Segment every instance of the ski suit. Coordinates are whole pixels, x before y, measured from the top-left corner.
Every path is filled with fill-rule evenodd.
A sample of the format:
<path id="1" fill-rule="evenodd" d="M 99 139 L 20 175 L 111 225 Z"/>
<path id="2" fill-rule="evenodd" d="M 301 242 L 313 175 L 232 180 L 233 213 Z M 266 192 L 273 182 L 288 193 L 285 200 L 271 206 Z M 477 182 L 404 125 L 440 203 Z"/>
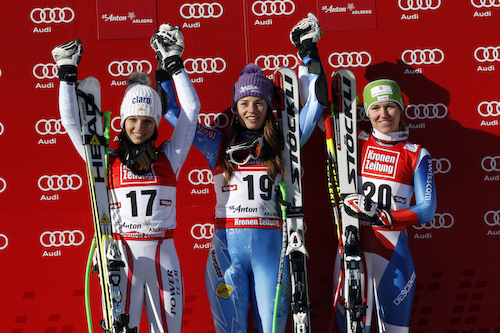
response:
<path id="1" fill-rule="evenodd" d="M 282 244 L 282 226 L 276 188 L 279 179 L 273 184 L 267 174 L 267 167 L 260 159 L 252 160 L 241 166 L 237 166 L 228 184 L 224 184 L 224 172 L 215 165 L 224 133 L 216 129 L 199 124 L 193 145 L 204 154 L 214 175 L 214 185 L 217 200 L 214 221 L 214 232 L 210 248 L 206 267 L 205 282 L 216 333 L 238 333 L 247 332 L 249 303 L 252 310 L 255 332 L 272 332 L 275 297 Z M 312 133 L 321 117 L 324 107 L 318 101 L 315 88 L 320 75 L 309 73 L 305 66 L 300 66 L 299 73 L 303 100 L 307 100 L 300 114 L 301 146 L 305 143 Z M 290 287 L 288 261 L 284 266 L 284 274 L 281 290 L 277 323 L 277 332 L 285 332 L 290 302 Z M 171 104 L 165 119 L 172 119 L 171 123 L 175 126 L 175 105 Z M 248 132 L 237 132 L 236 141 L 241 141 L 256 135 Z M 168 100 L 174 102 L 173 91 L 165 82 L 161 85 L 167 92 Z"/>
<path id="2" fill-rule="evenodd" d="M 176 226 L 176 189 L 178 175 L 191 147 L 195 131 L 200 104 L 196 93 L 186 72 L 182 72 L 173 76 L 182 109 L 175 129 L 169 141 L 161 145 L 159 158 L 152 166 L 150 171 L 143 175 L 135 175 L 121 161 L 117 153 L 111 150 L 109 157 L 109 203 L 114 236 L 120 249 L 125 266 L 120 282 L 120 288 L 123 297 L 124 311 L 130 316 L 129 328 L 137 327 L 139 331 L 143 305 L 145 303 L 150 332 L 168 332 L 172 333 L 181 331 L 183 308 L 183 284 L 179 261 L 173 239 L 173 231 Z M 75 86 L 63 81 L 60 84 L 59 106 L 63 125 L 81 156 L 85 159 L 79 125 L 77 98 L 75 91 Z"/>
<path id="3" fill-rule="evenodd" d="M 390 230 L 383 227 L 372 226 L 371 222 L 360 220 L 360 239 L 365 261 L 366 318 L 366 333 L 370 333 L 370 328 L 374 306 L 378 319 L 378 332 L 402 333 L 409 332 L 410 318 L 416 279 L 415 267 L 409 248 L 406 226 L 432 222 L 437 205 L 432 160 L 427 150 L 420 145 L 407 142 L 408 130 L 405 125 L 404 130 L 387 134 L 383 134 L 375 130 L 370 135 L 362 131 L 358 137 L 360 148 L 360 182 L 362 188 L 360 192 L 378 204 L 380 208 L 389 209 L 393 219 L 393 228 Z M 344 310 L 340 301 L 336 311 L 340 330 L 346 333 Z M 339 276 L 340 254 L 337 253 L 334 276 Z M 413 194 L 416 202 L 412 205 Z"/>

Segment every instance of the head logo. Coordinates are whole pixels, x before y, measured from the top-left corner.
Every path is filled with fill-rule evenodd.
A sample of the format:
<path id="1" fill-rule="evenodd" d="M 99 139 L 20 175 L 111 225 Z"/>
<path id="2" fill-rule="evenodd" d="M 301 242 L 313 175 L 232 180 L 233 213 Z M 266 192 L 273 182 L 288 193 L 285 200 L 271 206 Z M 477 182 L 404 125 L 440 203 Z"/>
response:
<path id="1" fill-rule="evenodd" d="M 61 8 L 59 7 L 55 7 L 53 8 L 36 8 L 31 11 L 30 15 L 31 21 L 37 24 L 46 23 L 68 23 L 72 21 L 75 17 L 75 13 L 72 8 L 66 7 Z"/>
<path id="2" fill-rule="evenodd" d="M 223 6 L 216 2 L 211 3 L 191 3 L 193 4 L 187 3 L 183 4 L 180 8 L 180 15 L 185 19 L 189 19 L 212 18 L 217 18 L 221 17 L 224 11 Z"/>
<path id="3" fill-rule="evenodd" d="M 269 0 L 265 1 L 255 1 L 252 5 L 252 12 L 257 16 L 268 16 L 277 15 L 275 16 L 284 15 L 291 15 L 295 10 L 295 5 L 293 1 L 289 0 Z"/>

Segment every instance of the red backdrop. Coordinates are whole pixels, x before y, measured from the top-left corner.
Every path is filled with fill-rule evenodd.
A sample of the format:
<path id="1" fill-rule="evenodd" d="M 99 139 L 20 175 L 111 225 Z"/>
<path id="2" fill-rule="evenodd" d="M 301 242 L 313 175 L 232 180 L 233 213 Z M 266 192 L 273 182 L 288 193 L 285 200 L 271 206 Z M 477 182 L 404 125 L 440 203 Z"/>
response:
<path id="1" fill-rule="evenodd" d="M 438 195 L 438 209 L 433 223 L 408 229 L 418 277 L 411 326 L 414 333 L 500 332 L 498 266 L 496 255 L 500 234 L 500 95 L 499 91 L 500 49 L 500 0 L 423 1 L 401 0 L 355 0 L 348 2 L 333 0 L 239 0 L 219 0 L 209 3 L 170 0 L 146 1 L 34 0 L 2 2 L 0 13 L 0 89 L 1 93 L 0 134 L 1 155 L 0 172 L 0 322 L 2 332 L 86 332 L 83 290 L 85 264 L 93 232 L 84 166 L 60 124 L 58 109 L 58 78 L 50 52 L 54 46 L 79 37 L 85 48 L 78 76 L 95 76 L 101 81 L 103 109 L 112 111 L 115 118 L 124 92 L 123 81 L 132 69 L 151 72 L 156 66 L 155 55 L 149 45 L 149 38 L 163 21 L 181 26 L 185 39 L 185 64 L 202 102 L 200 121 L 208 121 L 230 105 L 231 87 L 245 63 L 257 62 L 269 76 L 281 65 L 296 68 L 295 51 L 288 38 L 289 29 L 309 12 L 316 13 L 325 32 L 318 46 L 328 76 L 341 67 L 348 67 L 356 74 L 359 94 L 368 80 L 383 76 L 399 81 L 407 104 L 404 117 L 411 129 L 410 140 L 424 144 L 433 157 Z M 207 164 L 199 152 L 193 148 L 180 175 L 178 194 L 178 225 L 175 238 L 183 270 L 185 289 L 184 332 L 214 332 L 204 285 L 204 272 L 214 201 L 214 194 Z M 310 254 L 309 276 L 313 314 L 313 332 L 326 332 L 331 319 L 332 275 L 336 239 L 326 187 L 323 133 L 318 129 L 305 146 L 303 167 L 305 215 L 307 225 L 306 244 Z M 99 332 L 100 304 L 97 278 L 92 276 L 92 305 L 95 331 Z M 159 129 L 167 139 L 171 130 L 165 121 Z M 115 119 L 113 135 L 119 132 L 119 123 Z M 362 118 L 359 126 L 367 128 L 368 122 Z"/>

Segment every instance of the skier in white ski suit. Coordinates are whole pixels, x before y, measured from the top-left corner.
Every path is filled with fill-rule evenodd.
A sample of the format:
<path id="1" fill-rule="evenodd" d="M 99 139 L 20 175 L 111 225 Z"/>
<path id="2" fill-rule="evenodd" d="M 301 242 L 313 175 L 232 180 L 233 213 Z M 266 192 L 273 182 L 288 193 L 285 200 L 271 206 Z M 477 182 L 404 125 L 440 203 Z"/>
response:
<path id="1" fill-rule="evenodd" d="M 175 83 L 182 111 L 170 140 L 155 148 L 154 142 L 157 136 L 157 128 L 162 117 L 161 101 L 157 93 L 150 85 L 151 81 L 147 74 L 136 72 L 130 76 L 120 110 L 122 130 L 117 150 L 111 150 L 109 154 L 109 202 L 114 238 L 117 242 L 125 265 L 120 282 L 124 311 L 130 318 L 129 327 L 139 330 L 144 301 L 150 332 L 162 332 L 177 333 L 181 331 L 183 308 L 183 283 L 180 265 L 173 239 L 173 232 L 176 226 L 176 190 L 179 173 L 190 149 L 194 136 L 200 104 L 197 94 L 183 66 L 181 57 L 184 46 L 183 36 L 178 29 L 164 23 L 151 39 L 151 45 L 158 55 L 159 61 Z M 81 44 L 78 39 L 55 48 L 53 54 L 60 71 L 59 105 L 62 122 L 80 156 L 85 159 L 80 130 L 76 89 L 78 88 L 76 74 L 81 54 Z"/>

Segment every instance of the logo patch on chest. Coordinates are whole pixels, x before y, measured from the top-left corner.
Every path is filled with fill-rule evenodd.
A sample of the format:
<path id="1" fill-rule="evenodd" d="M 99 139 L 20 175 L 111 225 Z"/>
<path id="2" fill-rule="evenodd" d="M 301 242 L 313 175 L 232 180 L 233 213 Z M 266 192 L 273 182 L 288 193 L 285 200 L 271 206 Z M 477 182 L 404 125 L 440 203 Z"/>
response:
<path id="1" fill-rule="evenodd" d="M 365 153 L 363 161 L 362 170 L 361 169 L 363 175 L 369 175 L 389 178 L 394 179 L 396 175 L 396 170 L 400 155 L 399 152 L 395 152 L 393 151 L 375 147 L 368 147 Z"/>

